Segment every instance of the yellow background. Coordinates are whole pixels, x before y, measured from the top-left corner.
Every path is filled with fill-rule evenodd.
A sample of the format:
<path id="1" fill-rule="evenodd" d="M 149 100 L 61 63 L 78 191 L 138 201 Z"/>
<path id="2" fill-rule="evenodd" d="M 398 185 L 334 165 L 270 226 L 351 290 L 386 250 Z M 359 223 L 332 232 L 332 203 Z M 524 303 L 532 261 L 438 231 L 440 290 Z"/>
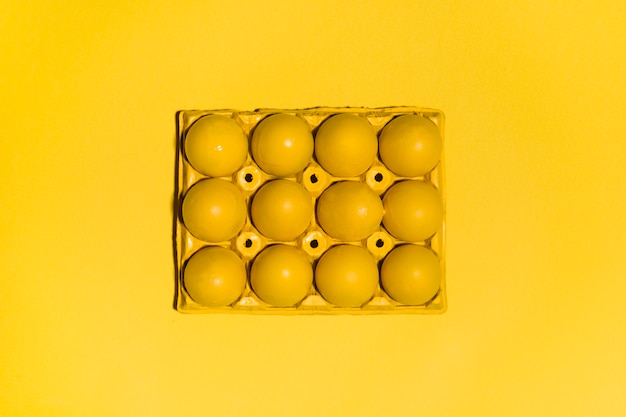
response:
<path id="1" fill-rule="evenodd" d="M 626 412 L 626 81 L 626 5 L 620 1 L 318 1 L 270 2 L 186 1 L 4 1 L 0 7 L 0 168 L 2 176 L 0 191 L 0 416 L 166 416 L 186 415 L 324 416 L 439 416 L 618 415 Z M 172 200 L 174 186 L 175 112 L 180 109 L 337 106 L 419 105 L 441 109 L 446 113 L 448 312 L 439 316 L 314 316 L 181 315 L 173 310 Z"/>

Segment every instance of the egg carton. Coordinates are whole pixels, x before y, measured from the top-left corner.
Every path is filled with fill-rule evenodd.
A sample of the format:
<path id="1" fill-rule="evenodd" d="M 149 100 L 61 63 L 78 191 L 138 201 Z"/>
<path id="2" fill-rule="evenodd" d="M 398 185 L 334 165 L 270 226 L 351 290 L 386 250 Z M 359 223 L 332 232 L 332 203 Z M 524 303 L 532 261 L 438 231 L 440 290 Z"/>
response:
<path id="1" fill-rule="evenodd" d="M 402 106 L 377 108 L 349 107 L 323 107 L 300 109 L 258 109 L 253 111 L 225 110 L 187 110 L 176 112 L 177 147 L 174 209 L 175 287 L 174 308 L 181 313 L 227 313 L 295 315 L 302 314 L 353 314 L 425 314 L 442 313 L 447 309 L 445 270 L 445 196 L 443 138 L 444 116 L 441 111 L 426 108 Z M 441 136 L 442 144 L 440 160 L 434 168 L 425 174 L 415 177 L 398 176 L 385 165 L 378 152 L 370 167 L 361 175 L 354 177 L 334 176 L 322 167 L 314 152 L 305 168 L 285 179 L 299 183 L 310 194 L 314 207 L 309 226 L 297 238 L 290 240 L 273 240 L 260 233 L 251 219 L 251 205 L 256 192 L 267 183 L 282 177 L 265 172 L 254 159 L 250 147 L 243 163 L 233 174 L 218 178 L 232 184 L 241 192 L 245 201 L 246 217 L 243 225 L 234 238 L 219 242 L 209 242 L 194 236 L 185 225 L 182 213 L 183 201 L 189 189 L 199 182 L 212 177 L 201 173 L 193 167 L 186 156 L 184 144 L 187 132 L 194 122 L 205 116 L 220 115 L 234 120 L 242 129 L 249 144 L 257 126 L 267 117 L 279 114 L 293 115 L 306 122 L 315 140 L 319 127 L 330 117 L 344 113 L 356 115 L 366 120 L 373 128 L 378 138 L 382 129 L 394 118 L 405 115 L 418 115 L 430 120 L 437 128 Z M 395 248 L 408 244 L 428 248 L 436 255 L 441 269 L 441 283 L 433 298 L 420 305 L 405 305 L 393 299 L 385 290 L 380 279 L 372 297 L 360 306 L 341 307 L 328 302 L 318 290 L 314 279 L 307 293 L 302 300 L 291 306 L 274 306 L 263 301 L 254 291 L 250 279 L 251 268 L 257 256 L 267 247 L 277 244 L 300 248 L 308 256 L 314 272 L 321 256 L 337 245 L 350 245 L 363 248 L 374 258 L 379 270 L 386 256 Z M 389 233 L 381 222 L 374 232 L 365 238 L 354 241 L 346 241 L 331 237 L 319 224 L 315 208 L 322 193 L 335 183 L 348 181 L 364 183 L 381 198 L 395 184 L 406 180 L 420 181 L 434 185 L 441 198 L 443 216 L 439 228 L 432 236 L 420 241 L 401 240 Z M 208 247 L 222 247 L 235 254 L 243 261 L 246 273 L 245 286 L 236 300 L 225 306 L 209 307 L 194 301 L 185 288 L 184 271 L 189 259 L 200 250 Z"/>

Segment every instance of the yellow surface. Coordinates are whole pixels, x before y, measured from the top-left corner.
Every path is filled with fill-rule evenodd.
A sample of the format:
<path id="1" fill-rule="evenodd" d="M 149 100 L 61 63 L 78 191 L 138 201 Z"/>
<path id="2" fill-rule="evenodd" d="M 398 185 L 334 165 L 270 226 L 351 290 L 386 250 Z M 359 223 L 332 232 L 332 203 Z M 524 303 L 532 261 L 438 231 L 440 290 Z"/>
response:
<path id="1" fill-rule="evenodd" d="M 626 409 L 626 198 L 626 80 L 626 7 L 623 2 L 465 1 L 165 2 L 7 1 L 0 6 L 0 84 L 1 114 L 0 259 L 3 265 L 0 292 L 0 416 L 104 416 L 247 415 L 436 416 L 621 415 Z M 317 105 L 404 105 L 438 108 L 446 113 L 447 239 L 447 313 L 433 316 L 312 316 L 184 315 L 173 311 L 174 265 L 172 234 L 175 110 L 195 108 L 300 108 Z"/>

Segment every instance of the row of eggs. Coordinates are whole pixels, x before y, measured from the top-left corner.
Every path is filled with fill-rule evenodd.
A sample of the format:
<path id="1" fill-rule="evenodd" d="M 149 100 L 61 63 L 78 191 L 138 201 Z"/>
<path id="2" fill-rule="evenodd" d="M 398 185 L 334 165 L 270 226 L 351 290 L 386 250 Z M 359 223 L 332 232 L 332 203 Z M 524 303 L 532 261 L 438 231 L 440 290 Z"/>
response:
<path id="1" fill-rule="evenodd" d="M 291 307 L 296 305 L 308 295 L 313 284 L 322 297 L 331 304 L 340 307 L 360 307 L 372 299 L 380 283 L 387 294 L 398 303 L 405 305 L 422 305 L 433 299 L 440 287 L 442 273 L 437 255 L 428 248 L 411 244 L 400 245 L 391 251 L 383 261 L 379 270 L 375 260 L 365 248 L 344 244 L 331 247 L 319 260 L 314 268 L 308 255 L 301 249 L 291 245 L 277 244 L 266 247 L 253 261 L 250 271 L 250 285 L 255 294 L 266 304 L 276 307 Z M 188 294 L 195 302 L 204 307 L 224 307 L 232 304 L 240 298 L 244 291 L 247 279 L 246 269 L 243 261 L 236 253 L 221 246 L 208 246 L 195 253 L 186 263 L 183 275 L 183 284 Z"/>
<path id="2" fill-rule="evenodd" d="M 203 117 L 193 123 L 187 132 L 184 147 L 187 160 L 199 173 L 212 177 L 230 176 L 241 167 L 250 151 L 254 160 L 263 171 L 277 177 L 291 177 L 302 171 L 310 163 L 313 153 L 321 167 L 335 177 L 355 177 L 364 173 L 372 165 L 378 153 L 385 166 L 397 175 L 404 177 L 417 177 L 430 172 L 440 160 L 442 142 L 438 127 L 427 118 L 413 114 L 402 115 L 394 118 L 384 126 L 378 139 L 374 127 L 363 117 L 348 113 L 337 114 L 326 119 L 316 131 L 314 141 L 311 129 L 304 120 L 294 115 L 282 113 L 271 115 L 263 119 L 253 131 L 250 143 L 241 127 L 234 119 L 220 115 L 211 115 Z"/>
<path id="3" fill-rule="evenodd" d="M 440 227 L 443 215 L 443 205 L 437 189 L 429 183 L 419 180 L 406 180 L 395 183 L 381 198 L 366 184 L 355 181 L 339 181 L 327 188 L 317 200 L 316 217 L 318 225 L 332 238 L 343 241 L 356 241 L 365 239 L 380 227 L 381 222 L 390 234 L 400 241 L 423 241 L 431 237 Z M 247 209 L 244 197 L 238 188 L 230 182 L 217 178 L 203 179 L 192 186 L 184 197 L 182 205 L 182 220 L 189 232 L 203 241 L 217 243 L 232 239 L 239 233 L 247 218 Z M 309 227 L 313 215 L 314 203 L 309 193 L 297 182 L 285 179 L 275 179 L 264 184 L 252 198 L 250 209 L 252 223 L 263 236 L 276 241 L 293 241 Z"/>

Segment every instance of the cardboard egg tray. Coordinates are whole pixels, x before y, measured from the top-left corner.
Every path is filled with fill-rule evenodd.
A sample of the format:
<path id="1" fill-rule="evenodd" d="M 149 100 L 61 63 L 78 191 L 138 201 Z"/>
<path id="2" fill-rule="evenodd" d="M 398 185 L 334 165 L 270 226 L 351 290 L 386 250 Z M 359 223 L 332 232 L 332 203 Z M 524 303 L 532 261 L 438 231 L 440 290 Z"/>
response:
<path id="1" fill-rule="evenodd" d="M 296 181 L 308 191 L 314 201 L 333 183 L 344 180 L 360 181 L 366 184 L 381 197 L 396 182 L 409 179 L 430 182 L 440 193 L 443 205 L 443 220 L 439 229 L 431 238 L 417 242 L 400 241 L 386 231 L 382 223 L 374 233 L 360 241 L 342 242 L 329 236 L 318 224 L 314 208 L 310 225 L 305 232 L 294 240 L 278 242 L 267 238 L 256 229 L 250 217 L 250 206 L 255 193 L 267 182 L 277 178 L 264 172 L 255 162 L 249 150 L 244 164 L 231 176 L 220 178 L 234 184 L 244 196 L 248 211 L 244 226 L 232 240 L 221 242 L 205 242 L 195 237 L 187 230 L 183 221 L 181 207 L 186 192 L 196 183 L 208 177 L 197 172 L 186 159 L 184 143 L 186 133 L 192 124 L 201 117 L 209 115 L 222 115 L 233 119 L 239 124 L 250 142 L 255 128 L 266 116 L 282 113 L 298 116 L 308 124 L 314 139 L 318 128 L 328 117 L 343 113 L 355 114 L 367 120 L 374 128 L 378 137 L 383 127 L 396 116 L 414 114 L 427 118 L 438 127 L 443 141 L 444 118 L 441 111 L 416 107 L 354 108 L 320 108 L 298 109 L 300 110 L 261 109 L 250 111 L 224 110 L 201 110 L 179 111 L 177 115 L 177 149 L 174 232 L 176 285 L 174 306 L 177 311 L 184 313 L 237 313 L 260 314 L 354 314 L 443 313 L 446 308 L 445 259 L 445 191 L 443 150 L 439 162 L 431 172 L 419 177 L 399 177 L 385 167 L 378 154 L 373 165 L 360 177 L 334 177 L 323 169 L 313 156 L 305 169 L 289 179 Z M 267 246 L 278 243 L 300 247 L 309 256 L 314 269 L 319 258 L 333 246 L 347 243 L 365 248 L 375 259 L 379 268 L 386 255 L 396 246 L 407 243 L 428 247 L 438 256 L 442 272 L 441 285 L 436 295 L 427 303 L 420 305 L 402 305 L 390 297 L 379 283 L 374 295 L 369 301 L 359 307 L 338 307 L 327 302 L 315 288 L 315 279 L 308 293 L 300 303 L 290 307 L 278 307 L 266 304 L 255 294 L 250 284 L 250 270 L 256 256 Z M 245 288 L 239 299 L 230 305 L 216 308 L 203 306 L 195 302 L 185 290 L 183 275 L 186 263 L 193 254 L 208 246 L 221 246 L 234 252 L 244 261 L 248 277 Z"/>

